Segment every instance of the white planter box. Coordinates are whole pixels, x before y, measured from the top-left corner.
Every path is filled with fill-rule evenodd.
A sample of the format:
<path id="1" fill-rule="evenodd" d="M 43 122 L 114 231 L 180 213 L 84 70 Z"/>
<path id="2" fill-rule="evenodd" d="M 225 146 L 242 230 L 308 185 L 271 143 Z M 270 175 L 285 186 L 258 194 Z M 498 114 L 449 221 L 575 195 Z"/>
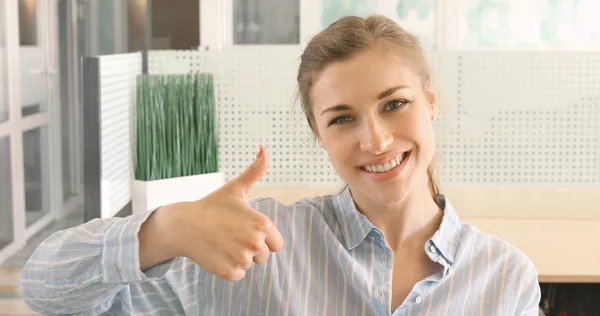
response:
<path id="1" fill-rule="evenodd" d="M 196 201 L 206 196 L 221 187 L 225 182 L 224 173 L 219 172 L 213 173 L 151 181 L 143 181 L 135 180 L 133 185 L 132 200 L 132 210 L 133 214 L 141 213 L 158 207 L 177 202 L 190 201 Z"/>

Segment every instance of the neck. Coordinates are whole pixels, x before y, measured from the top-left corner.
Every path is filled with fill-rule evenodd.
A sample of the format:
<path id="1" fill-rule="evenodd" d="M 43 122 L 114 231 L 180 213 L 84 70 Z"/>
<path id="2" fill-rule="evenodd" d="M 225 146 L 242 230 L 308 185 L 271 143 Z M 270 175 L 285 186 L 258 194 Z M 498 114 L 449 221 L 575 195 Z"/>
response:
<path id="1" fill-rule="evenodd" d="M 384 204 L 373 200 L 365 196 L 358 194 L 353 194 L 353 198 L 360 212 L 364 214 L 371 222 L 375 226 L 382 231 L 386 239 L 387 244 L 394 250 L 413 246 L 422 248 L 424 242 L 432 236 L 439 227 L 443 214 L 439 207 L 433 199 L 426 182 L 424 186 L 419 186 L 414 191 L 410 193 L 399 202 L 394 204 Z"/>

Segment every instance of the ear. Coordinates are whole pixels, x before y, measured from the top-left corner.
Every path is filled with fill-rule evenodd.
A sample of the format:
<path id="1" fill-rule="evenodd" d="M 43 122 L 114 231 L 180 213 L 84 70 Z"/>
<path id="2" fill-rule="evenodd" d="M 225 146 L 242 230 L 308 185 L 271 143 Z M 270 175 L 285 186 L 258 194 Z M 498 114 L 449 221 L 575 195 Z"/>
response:
<path id="1" fill-rule="evenodd" d="M 431 120 L 433 120 L 437 117 L 438 113 L 438 102 L 436 94 L 431 85 L 430 83 L 426 88 L 425 93 L 430 106 L 430 114 Z"/>

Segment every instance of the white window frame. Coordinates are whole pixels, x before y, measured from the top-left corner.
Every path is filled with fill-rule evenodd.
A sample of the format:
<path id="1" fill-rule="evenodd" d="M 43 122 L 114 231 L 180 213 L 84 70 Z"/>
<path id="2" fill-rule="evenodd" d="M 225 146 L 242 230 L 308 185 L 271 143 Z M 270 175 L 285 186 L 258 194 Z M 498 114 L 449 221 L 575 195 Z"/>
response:
<path id="1" fill-rule="evenodd" d="M 37 41 L 42 47 L 45 63 L 41 72 L 46 74 L 45 78 L 47 107 L 45 111 L 22 118 L 19 45 L 18 0 L 5 0 L 0 3 L 3 7 L 7 18 L 0 20 L 5 26 L 7 74 L 7 86 L 9 110 L 9 120 L 0 124 L 0 137 L 10 136 L 12 207 L 13 240 L 10 244 L 0 250 L 0 263 L 16 253 L 25 246 L 27 240 L 53 221 L 62 208 L 62 183 L 60 139 L 60 131 L 57 123 L 60 113 L 56 108 L 58 103 L 58 89 L 54 86 L 56 82 L 57 57 L 56 30 L 56 0 L 45 1 L 37 0 Z M 42 144 L 43 148 L 48 154 L 48 159 L 42 159 L 42 163 L 46 163 L 49 188 L 45 189 L 49 203 L 49 211 L 28 228 L 26 224 L 23 142 L 23 133 L 34 128 L 46 128 L 48 142 Z"/>
<path id="2" fill-rule="evenodd" d="M 200 45 L 211 50 L 221 50 L 225 48 L 234 46 L 233 41 L 233 0 L 224 0 L 220 1 L 208 0 L 200 0 Z M 458 16 L 461 6 L 467 5 L 461 0 L 451 4 L 444 0 L 436 0 L 436 50 L 455 49 L 459 49 L 459 41 Z M 300 0 L 300 41 L 299 45 L 303 46 L 314 35 L 320 30 L 311 28 L 312 25 L 316 25 L 316 23 L 303 23 L 310 19 L 319 18 L 317 13 L 320 0 Z"/>

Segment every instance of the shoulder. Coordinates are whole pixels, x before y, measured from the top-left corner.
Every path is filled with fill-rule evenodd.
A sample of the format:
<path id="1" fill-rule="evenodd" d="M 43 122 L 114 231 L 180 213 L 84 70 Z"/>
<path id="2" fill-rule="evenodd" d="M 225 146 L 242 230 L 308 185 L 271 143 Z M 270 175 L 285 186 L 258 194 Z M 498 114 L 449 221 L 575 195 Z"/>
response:
<path id="1" fill-rule="evenodd" d="M 461 244 L 458 254 L 458 259 L 466 266 L 480 267 L 482 273 L 493 278 L 497 278 L 508 287 L 518 291 L 535 290 L 538 279 L 538 272 L 534 264 L 528 255 L 520 249 L 503 239 L 493 235 L 483 232 L 475 226 L 471 224 L 462 222 L 461 236 L 460 238 Z"/>
<path id="2" fill-rule="evenodd" d="M 515 315 L 528 315 L 537 312 L 537 308 L 541 295 L 537 270 L 534 264 L 527 254 L 508 242 L 496 236 L 483 232 L 473 225 L 463 222 L 460 235 L 460 245 L 457 252 L 456 260 L 453 265 L 454 269 L 461 276 L 461 280 L 467 279 L 480 289 L 483 296 L 487 293 L 499 293 L 500 301 L 494 301 L 503 306 L 497 308 L 508 308 L 513 311 Z"/>
<path id="3" fill-rule="evenodd" d="M 451 238 L 456 247 L 452 247 L 455 251 L 454 256 L 456 261 L 465 264 L 489 265 L 492 270 L 513 269 L 518 269 L 535 270 L 534 266 L 527 254 L 507 241 L 495 235 L 483 231 L 473 223 L 464 220 L 459 217 L 457 211 L 446 197 L 443 197 L 443 207 L 446 213 L 444 220 L 448 222 L 445 227 L 446 231 L 453 231 L 443 235 Z"/>
<path id="4" fill-rule="evenodd" d="M 533 264 L 528 255 L 521 250 L 505 240 L 499 237 L 482 231 L 476 226 L 470 223 L 462 222 L 461 234 L 460 239 L 462 252 L 467 255 L 471 255 L 477 257 L 486 256 L 491 257 L 494 261 L 502 263 L 511 262 L 510 266 L 520 266 L 533 267 Z"/>

